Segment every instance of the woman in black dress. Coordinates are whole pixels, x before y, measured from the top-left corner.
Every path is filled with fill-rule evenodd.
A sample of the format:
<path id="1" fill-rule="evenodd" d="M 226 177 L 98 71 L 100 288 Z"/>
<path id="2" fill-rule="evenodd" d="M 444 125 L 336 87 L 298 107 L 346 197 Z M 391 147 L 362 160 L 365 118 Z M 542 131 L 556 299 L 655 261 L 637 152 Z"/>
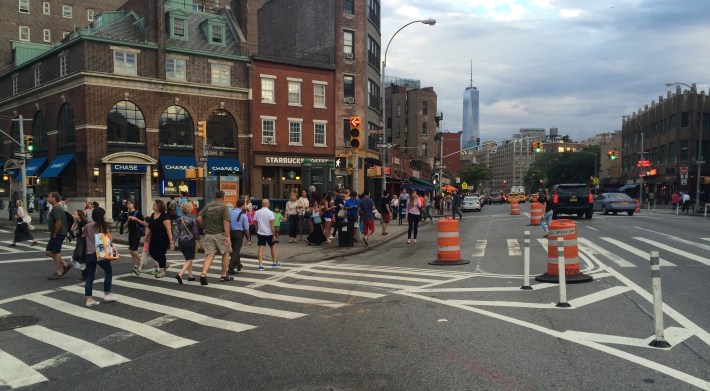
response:
<path id="1" fill-rule="evenodd" d="M 165 272 L 167 260 L 166 253 L 168 249 L 173 250 L 174 248 L 172 233 L 171 224 L 167 211 L 167 207 L 164 201 L 160 200 L 155 200 L 152 205 L 153 213 L 147 220 L 148 226 L 146 233 L 149 238 L 149 252 L 152 258 L 158 262 L 160 271 L 154 278 L 161 278 L 165 277 Z"/>
<path id="2" fill-rule="evenodd" d="M 30 240 L 32 241 L 32 246 L 35 246 L 37 243 L 33 236 L 29 227 L 29 223 L 30 219 L 25 210 L 23 206 L 23 200 L 17 200 L 16 203 L 16 215 L 15 213 L 16 225 L 14 239 L 11 246 L 15 246 L 17 242 L 20 242 Z"/>
<path id="3" fill-rule="evenodd" d="M 306 243 L 309 245 L 320 245 L 325 242 L 327 239 L 322 229 L 323 225 L 323 218 L 324 206 L 322 202 L 322 198 L 319 194 L 314 197 L 310 209 L 311 213 L 310 222 L 312 223 L 313 229 L 306 239 Z"/>

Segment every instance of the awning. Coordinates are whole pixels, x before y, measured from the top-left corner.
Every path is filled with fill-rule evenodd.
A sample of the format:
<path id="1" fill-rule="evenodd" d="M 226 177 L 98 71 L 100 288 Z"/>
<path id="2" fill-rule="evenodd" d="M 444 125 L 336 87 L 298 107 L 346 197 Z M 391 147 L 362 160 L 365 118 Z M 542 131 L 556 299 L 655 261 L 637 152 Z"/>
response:
<path id="1" fill-rule="evenodd" d="M 424 179 L 414 177 L 410 177 L 412 178 L 409 178 L 411 182 L 422 185 L 427 186 L 434 187 L 433 183 Z"/>
<path id="2" fill-rule="evenodd" d="M 45 163 L 49 159 L 46 157 L 38 157 L 40 158 L 35 158 L 26 163 L 25 168 L 26 176 L 34 176 L 37 172 Z M 18 170 L 18 173 L 16 179 L 21 179 L 21 171 Z"/>
<path id="3" fill-rule="evenodd" d="M 224 173 L 236 174 L 243 175 L 242 167 L 238 159 L 232 158 L 217 158 L 210 157 L 208 160 L 208 166 L 210 171 Z"/>
<path id="4" fill-rule="evenodd" d="M 3 168 L 5 163 L 4 161 L 0 161 L 0 169 L 1 169 Z"/>
<path id="5" fill-rule="evenodd" d="M 51 178 L 58 177 L 64 169 L 73 159 L 73 154 L 65 154 L 61 155 L 58 155 L 49 165 L 39 176 L 43 178 Z"/>
<path id="6" fill-rule="evenodd" d="M 419 184 L 412 183 L 405 185 L 402 187 L 408 190 L 425 191 L 433 191 L 436 189 L 432 186 L 423 185 Z"/>
<path id="7" fill-rule="evenodd" d="M 186 175 L 185 170 L 195 168 L 197 167 L 196 159 L 193 157 L 169 157 L 160 157 L 160 162 L 163 173 L 163 179 L 173 179 L 177 180 L 182 179 L 186 179 Z"/>

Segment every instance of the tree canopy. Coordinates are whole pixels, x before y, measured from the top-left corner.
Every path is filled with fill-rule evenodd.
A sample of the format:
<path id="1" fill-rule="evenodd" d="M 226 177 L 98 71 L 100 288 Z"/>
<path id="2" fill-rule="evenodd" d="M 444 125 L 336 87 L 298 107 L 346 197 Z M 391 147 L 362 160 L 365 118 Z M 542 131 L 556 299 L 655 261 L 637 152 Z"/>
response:
<path id="1" fill-rule="evenodd" d="M 461 181 L 469 184 L 469 186 L 476 190 L 481 190 L 477 188 L 482 181 L 484 183 L 492 179 L 493 176 L 490 168 L 484 165 L 473 163 L 465 167 L 460 171 L 460 175 Z"/>

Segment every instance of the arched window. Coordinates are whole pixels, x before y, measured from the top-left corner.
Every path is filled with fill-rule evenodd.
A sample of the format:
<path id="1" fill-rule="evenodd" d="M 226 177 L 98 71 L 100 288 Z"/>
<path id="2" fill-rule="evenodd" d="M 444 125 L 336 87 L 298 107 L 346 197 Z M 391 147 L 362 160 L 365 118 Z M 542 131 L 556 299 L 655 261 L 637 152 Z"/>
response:
<path id="1" fill-rule="evenodd" d="M 15 140 L 19 141 L 20 137 L 19 124 L 19 120 L 14 120 L 16 121 L 12 121 L 11 128 L 11 132 L 12 136 Z M 13 142 L 11 143 L 12 147 L 12 152 L 21 152 L 20 147 L 17 143 Z M 14 119 L 19 119 L 19 117 L 15 117 Z"/>
<path id="2" fill-rule="evenodd" d="M 139 108 L 134 103 L 125 100 L 116 103 L 110 111 L 107 118 L 107 138 L 109 143 L 132 144 L 145 144 L 145 122 L 143 114 Z"/>
<path id="3" fill-rule="evenodd" d="M 59 147 L 72 146 L 76 143 L 75 122 L 74 112 L 69 103 L 64 103 L 60 109 L 58 124 L 58 141 Z"/>
<path id="4" fill-rule="evenodd" d="M 34 147 L 35 151 L 42 151 L 47 150 L 48 147 L 47 138 L 46 119 L 43 111 L 37 110 L 33 118 L 32 125 L 32 133 L 34 141 Z"/>
<path id="5" fill-rule="evenodd" d="M 160 118 L 159 129 L 159 135 L 160 147 L 173 147 L 192 148 L 194 145 L 194 130 L 192 118 L 186 110 L 179 106 L 169 106 L 162 114 Z"/>
<path id="6" fill-rule="evenodd" d="M 231 115 L 225 110 L 219 109 L 214 111 L 213 111 L 207 121 L 207 143 L 218 149 L 236 149 L 235 136 L 237 128 L 235 121 Z"/>

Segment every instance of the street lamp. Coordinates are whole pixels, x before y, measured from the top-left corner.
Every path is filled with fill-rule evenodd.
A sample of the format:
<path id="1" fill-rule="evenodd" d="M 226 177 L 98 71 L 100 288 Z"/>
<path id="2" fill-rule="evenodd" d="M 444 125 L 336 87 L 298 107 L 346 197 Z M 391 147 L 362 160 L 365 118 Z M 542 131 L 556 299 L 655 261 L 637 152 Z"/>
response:
<path id="1" fill-rule="evenodd" d="M 387 60 L 387 53 L 390 45 L 395 36 L 403 29 L 411 24 L 420 23 L 432 26 L 436 24 L 436 19 L 429 18 L 429 19 L 411 21 L 398 29 L 392 36 L 388 42 L 382 62 L 381 83 L 380 88 L 381 86 L 380 94 L 382 102 L 381 104 L 382 110 L 381 115 L 383 119 L 383 143 L 386 147 L 382 149 L 382 191 L 386 190 L 386 177 L 385 170 L 387 166 L 387 159 L 386 155 L 388 141 L 387 134 L 387 125 L 385 99 L 385 75 Z"/>
<path id="2" fill-rule="evenodd" d="M 703 122 L 705 103 L 705 94 L 702 94 L 702 98 L 700 112 L 698 143 L 697 164 L 696 191 L 695 210 L 698 211 L 700 210 L 700 187 L 701 167 L 704 162 L 702 156 L 702 144 L 703 126 Z M 685 83 L 677 82 L 671 83 L 666 83 L 666 88 L 675 85 L 682 85 L 688 87 L 695 95 L 697 98 L 698 93 L 696 85 L 694 84 L 691 86 Z"/>

